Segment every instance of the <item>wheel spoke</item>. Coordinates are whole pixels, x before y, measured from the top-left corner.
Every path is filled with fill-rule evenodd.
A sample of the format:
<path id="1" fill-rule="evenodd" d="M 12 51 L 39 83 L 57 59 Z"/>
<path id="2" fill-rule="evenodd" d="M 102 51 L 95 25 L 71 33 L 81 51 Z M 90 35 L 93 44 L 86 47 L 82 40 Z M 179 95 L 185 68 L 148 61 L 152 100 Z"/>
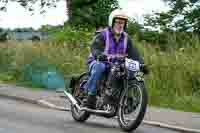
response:
<path id="1" fill-rule="evenodd" d="M 122 121 L 124 125 L 129 125 L 133 123 L 134 123 L 134 122 L 137 118 L 139 114 L 141 109 L 142 97 L 142 93 L 140 87 L 136 85 L 129 87 L 124 97 L 121 115 L 122 117 Z"/>

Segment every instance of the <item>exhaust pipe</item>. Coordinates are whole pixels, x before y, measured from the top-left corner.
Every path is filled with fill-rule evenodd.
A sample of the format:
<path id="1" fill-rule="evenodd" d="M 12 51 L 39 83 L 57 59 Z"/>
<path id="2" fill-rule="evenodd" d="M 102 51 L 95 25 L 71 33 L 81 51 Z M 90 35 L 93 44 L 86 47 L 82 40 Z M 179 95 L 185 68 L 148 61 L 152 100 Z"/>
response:
<path id="1" fill-rule="evenodd" d="M 74 105 L 78 103 L 74 97 L 69 93 L 65 90 L 64 89 L 64 93 L 67 97 L 69 99 L 70 103 Z"/>
<path id="2" fill-rule="evenodd" d="M 65 90 L 64 89 L 64 93 L 70 102 L 70 103 L 76 107 L 77 107 L 78 110 L 83 111 L 87 111 L 88 112 L 97 114 L 102 115 L 111 114 L 112 112 L 113 111 L 105 110 L 106 111 L 102 110 L 98 110 L 92 109 L 85 107 L 80 107 L 78 104 L 77 100 L 69 93 Z"/>
<path id="3" fill-rule="evenodd" d="M 79 110 L 84 111 L 85 111 L 96 114 L 103 115 L 107 115 L 113 113 L 111 111 L 105 110 L 107 111 L 101 110 L 97 110 L 84 107 Z"/>
<path id="4" fill-rule="evenodd" d="M 78 104 L 78 103 L 74 97 L 69 93 L 65 90 L 64 89 L 64 93 L 72 105 L 73 105 L 79 110 L 81 110 L 81 108 Z"/>

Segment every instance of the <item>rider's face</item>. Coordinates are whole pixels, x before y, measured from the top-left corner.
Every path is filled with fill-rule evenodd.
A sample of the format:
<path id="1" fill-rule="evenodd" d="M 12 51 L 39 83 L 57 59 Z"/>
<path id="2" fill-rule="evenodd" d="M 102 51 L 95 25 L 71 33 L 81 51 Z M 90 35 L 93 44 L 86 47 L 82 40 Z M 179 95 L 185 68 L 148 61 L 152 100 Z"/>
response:
<path id="1" fill-rule="evenodd" d="M 125 25 L 126 21 L 127 20 L 116 18 L 114 22 L 113 29 L 116 34 L 121 34 L 124 30 Z"/>

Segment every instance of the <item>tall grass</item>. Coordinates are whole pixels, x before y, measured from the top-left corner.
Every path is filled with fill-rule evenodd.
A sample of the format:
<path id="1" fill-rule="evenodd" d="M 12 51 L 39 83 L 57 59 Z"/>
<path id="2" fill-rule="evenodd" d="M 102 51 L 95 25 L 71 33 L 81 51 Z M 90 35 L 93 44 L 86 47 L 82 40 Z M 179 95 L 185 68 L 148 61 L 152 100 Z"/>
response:
<path id="1" fill-rule="evenodd" d="M 138 48 L 144 57 L 145 63 L 149 65 L 150 70 L 150 74 L 146 76 L 146 84 L 149 94 L 150 104 L 155 106 L 159 106 L 172 108 L 179 109 L 187 111 L 195 111 L 200 112 L 200 99 L 199 101 L 200 93 L 200 51 L 200 47 L 198 39 L 194 38 L 192 39 L 193 47 L 188 46 L 184 48 L 179 49 L 175 49 L 167 52 L 162 52 L 159 48 L 154 45 L 149 44 L 144 42 L 136 42 Z M 24 67 L 26 64 L 30 64 L 38 61 L 39 66 L 35 66 L 42 69 L 48 69 L 47 67 L 43 67 L 42 64 L 51 64 L 55 65 L 58 70 L 64 73 L 66 77 L 71 75 L 80 73 L 87 70 L 86 59 L 89 53 L 89 45 L 92 38 L 92 33 L 88 32 L 75 33 L 74 31 L 69 31 L 72 33 L 66 33 L 63 31 L 62 35 L 57 35 L 63 38 L 72 38 L 67 40 L 65 39 L 64 40 L 60 38 L 59 41 L 53 40 L 49 42 L 11 42 L 0 44 L 2 46 L 0 49 L 0 61 L 1 65 L 0 70 L 5 72 L 3 76 L 0 75 L 0 78 L 7 81 L 12 80 L 17 80 L 22 79 L 23 75 Z"/>
<path id="2" fill-rule="evenodd" d="M 150 73 L 146 78 L 146 83 L 150 96 L 150 104 L 158 106 L 175 108 L 187 111 L 196 111 L 200 112 L 200 108 L 198 105 L 200 102 L 199 98 L 200 94 L 200 61 L 199 63 L 200 56 L 199 51 L 200 53 L 200 48 L 199 44 L 192 44 L 196 47 L 190 47 L 174 50 L 170 52 L 162 52 L 157 48 L 151 47 L 151 45 L 145 44 L 139 44 L 139 42 L 137 46 L 140 50 L 142 54 L 143 53 L 145 61 L 148 64 L 151 71 Z M 194 40 L 193 42 L 197 43 L 198 41 Z"/>

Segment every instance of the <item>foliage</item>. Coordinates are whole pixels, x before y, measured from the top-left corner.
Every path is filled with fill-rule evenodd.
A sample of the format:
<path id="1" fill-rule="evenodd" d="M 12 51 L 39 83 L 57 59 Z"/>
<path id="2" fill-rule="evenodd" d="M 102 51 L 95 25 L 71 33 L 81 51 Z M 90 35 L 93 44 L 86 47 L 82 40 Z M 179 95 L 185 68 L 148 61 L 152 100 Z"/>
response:
<path id="1" fill-rule="evenodd" d="M 48 32 L 51 34 L 50 41 L 52 41 L 58 43 L 66 43 L 69 45 L 67 46 L 74 47 L 87 46 L 90 44 L 88 44 L 92 38 L 91 39 L 92 33 L 93 32 L 89 32 L 88 33 L 89 29 L 83 28 L 78 28 L 80 29 L 74 28 L 70 28 L 70 25 L 66 25 L 66 26 L 62 28 L 58 28 L 52 29 Z M 93 31 L 95 30 L 91 30 L 89 31 Z"/>
<path id="2" fill-rule="evenodd" d="M 149 66 L 150 70 L 150 74 L 146 78 L 147 87 L 149 91 L 150 95 L 150 104 L 152 105 L 178 109 L 188 111 L 200 111 L 200 109 L 197 105 L 197 100 L 200 93 L 199 93 L 200 75 L 199 70 L 200 72 L 200 66 L 199 61 L 200 57 L 198 53 L 200 52 L 199 41 L 198 39 L 193 38 L 193 47 L 181 48 L 177 50 L 174 49 L 168 52 L 162 52 L 157 46 L 153 46 L 148 43 L 143 43 L 143 45 L 137 45 L 141 52 L 143 53 L 145 61 Z"/>
<path id="3" fill-rule="evenodd" d="M 182 32 L 183 31 L 193 31 L 196 33 L 200 33 L 200 8 L 199 1 L 197 0 L 191 0 L 187 1 L 183 0 L 163 0 L 166 2 L 171 6 L 171 8 L 170 10 L 166 12 L 156 13 L 152 16 L 148 15 L 146 17 L 146 25 L 156 27 L 160 27 L 162 31 L 165 31 L 174 30 Z"/>
<path id="4" fill-rule="evenodd" d="M 137 23 L 138 22 L 134 20 L 136 19 L 129 18 L 129 20 L 127 26 L 127 32 L 131 35 L 136 35 L 140 36 L 141 33 L 144 28 L 141 24 Z"/>
<path id="5" fill-rule="evenodd" d="M 0 42 L 3 42 L 7 40 L 7 33 L 4 29 L 0 28 Z"/>
<path id="6" fill-rule="evenodd" d="M 190 32 L 183 32 L 173 31 L 163 32 L 159 33 L 158 31 L 154 31 L 146 30 L 146 29 L 144 30 L 139 32 L 139 33 L 136 39 L 141 42 L 145 41 L 145 42 L 149 43 L 153 46 L 159 47 L 161 51 L 165 51 L 178 50 L 180 48 L 196 47 L 196 41 L 200 42 L 200 36 L 197 34 Z"/>
<path id="7" fill-rule="evenodd" d="M 0 42 L 4 42 L 7 41 L 7 32 L 3 32 L 1 33 L 0 31 Z"/>
<path id="8" fill-rule="evenodd" d="M 117 0 L 83 0 L 72 0 L 71 3 L 70 7 L 72 12 L 71 11 L 71 16 L 70 23 L 73 25 L 92 25 L 93 27 L 96 26 L 107 25 L 108 19 L 108 17 L 110 13 L 114 8 L 118 7 L 118 3 Z"/>

